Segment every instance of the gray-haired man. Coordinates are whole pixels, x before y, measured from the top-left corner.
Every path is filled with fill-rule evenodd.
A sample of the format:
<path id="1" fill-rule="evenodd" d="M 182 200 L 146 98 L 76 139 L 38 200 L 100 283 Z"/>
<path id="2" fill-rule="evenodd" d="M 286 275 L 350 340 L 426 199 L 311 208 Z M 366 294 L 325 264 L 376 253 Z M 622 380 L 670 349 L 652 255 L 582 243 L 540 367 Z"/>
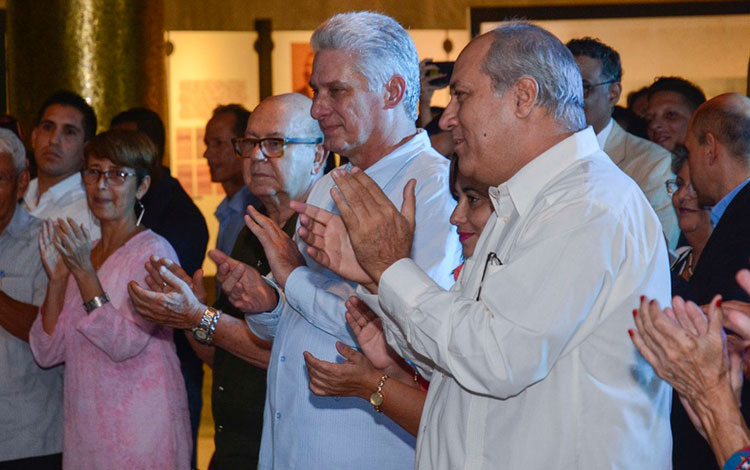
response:
<path id="1" fill-rule="evenodd" d="M 46 293 L 47 278 L 41 262 L 37 239 L 40 221 L 28 214 L 18 202 L 29 179 L 25 150 L 19 138 L 8 129 L 0 129 L 0 417 L 0 468 L 23 468 L 46 469 L 61 468 L 62 430 L 62 366 L 45 371 L 37 366 L 31 354 L 28 342 L 29 331 Z"/>
<path id="2" fill-rule="evenodd" d="M 373 310 L 382 309 L 381 315 L 391 347 L 432 374 L 419 432 L 416 466 L 421 469 L 559 468 L 574 469 L 662 469 L 670 467 L 669 388 L 635 350 L 626 331 L 634 325 L 629 313 L 644 294 L 665 303 L 671 298 L 667 254 L 658 220 L 640 189 L 600 150 L 594 131 L 585 128 L 581 77 L 572 55 L 557 38 L 537 26 L 513 22 L 475 39 L 460 54 L 451 77 L 451 100 L 440 121 L 452 133 L 461 173 L 491 187 L 489 195 L 495 209 L 451 292 L 436 284 L 408 257 L 411 249 L 409 210 L 383 210 L 385 197 L 373 192 L 370 183 L 360 175 L 339 177 L 337 185 L 349 207 L 341 212 L 358 262 L 372 280 L 377 297 L 364 295 Z M 326 241 L 341 240 L 340 234 L 327 230 Z M 343 264 L 330 264 L 334 271 L 353 265 L 350 258 Z M 317 249 L 327 249 L 315 238 L 310 239 Z"/>
<path id="3" fill-rule="evenodd" d="M 315 93 L 311 114 L 317 120 L 324 135 L 326 148 L 340 154 L 372 177 L 396 204 L 401 205 L 404 184 L 412 178 L 417 180 L 417 215 L 414 260 L 446 288 L 452 283 L 451 271 L 458 265 L 460 249 L 455 231 L 447 221 L 455 204 L 448 190 L 448 161 L 433 149 L 426 134 L 416 129 L 415 123 L 419 86 L 419 69 L 416 49 L 407 32 L 391 18 L 370 11 L 335 15 L 314 32 L 311 43 L 316 53 L 310 83 Z M 345 301 L 355 293 L 356 285 L 332 273 L 307 255 L 305 244 L 301 241 L 296 245 L 305 258 L 305 266 L 271 246 L 264 246 L 275 279 L 286 293 L 279 300 L 245 312 L 252 331 L 261 338 L 274 341 L 268 372 L 268 388 L 259 468 L 301 468 L 310 469 L 355 468 L 360 470 L 409 469 L 414 465 L 414 438 L 359 397 L 320 397 L 310 393 L 303 357 L 305 351 L 325 361 L 337 362 L 336 341 L 355 346 L 356 342 L 345 320 Z M 335 207 L 330 193 L 335 181 L 327 174 L 313 188 L 306 202 L 330 209 Z M 373 392 L 380 388 L 373 382 Z"/>

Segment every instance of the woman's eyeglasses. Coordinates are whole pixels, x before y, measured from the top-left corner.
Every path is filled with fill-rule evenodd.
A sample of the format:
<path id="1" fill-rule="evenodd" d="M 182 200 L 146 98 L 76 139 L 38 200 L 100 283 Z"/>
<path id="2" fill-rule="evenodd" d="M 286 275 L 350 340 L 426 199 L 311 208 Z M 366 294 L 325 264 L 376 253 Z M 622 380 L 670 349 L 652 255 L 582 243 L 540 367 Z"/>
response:
<path id="1" fill-rule="evenodd" d="M 94 184 L 98 182 L 101 176 L 104 176 L 105 182 L 111 185 L 116 186 L 124 184 L 128 176 L 135 176 L 135 172 L 130 172 L 120 169 L 112 169 L 104 171 L 96 169 L 88 168 L 81 171 L 83 181 L 87 184 Z"/>

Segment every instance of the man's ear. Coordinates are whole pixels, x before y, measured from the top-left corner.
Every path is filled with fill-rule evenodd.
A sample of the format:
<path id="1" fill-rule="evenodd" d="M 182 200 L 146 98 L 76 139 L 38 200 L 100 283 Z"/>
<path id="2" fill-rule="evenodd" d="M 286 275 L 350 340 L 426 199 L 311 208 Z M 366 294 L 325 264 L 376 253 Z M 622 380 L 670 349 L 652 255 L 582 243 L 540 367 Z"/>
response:
<path id="1" fill-rule="evenodd" d="M 332 153 L 327 151 L 322 143 L 316 145 L 315 150 L 315 156 L 312 169 L 310 174 L 316 174 L 324 168 L 328 158 L 333 158 Z"/>
<path id="2" fill-rule="evenodd" d="M 718 147 L 719 142 L 711 132 L 706 132 L 704 139 L 705 139 L 705 144 L 699 144 L 705 148 L 707 162 L 710 166 L 716 164 L 718 155 Z"/>
<path id="3" fill-rule="evenodd" d="M 395 75 L 385 83 L 385 109 L 393 109 L 401 103 L 405 95 L 406 87 L 405 79 L 399 75 Z"/>
<path id="4" fill-rule="evenodd" d="M 520 118 L 526 118 L 532 111 L 535 105 L 539 91 L 538 84 L 535 79 L 529 76 L 523 76 L 514 84 L 512 89 L 515 102 L 515 115 Z"/>
<path id="5" fill-rule="evenodd" d="M 608 99 L 608 103 L 611 108 L 615 108 L 614 107 L 618 102 L 620 98 L 622 91 L 622 87 L 620 82 L 616 82 L 609 85 Z"/>
<path id="6" fill-rule="evenodd" d="M 22 199 L 28 187 L 30 179 L 30 173 L 27 166 L 18 176 L 17 181 L 17 190 L 16 199 L 18 200 Z"/>

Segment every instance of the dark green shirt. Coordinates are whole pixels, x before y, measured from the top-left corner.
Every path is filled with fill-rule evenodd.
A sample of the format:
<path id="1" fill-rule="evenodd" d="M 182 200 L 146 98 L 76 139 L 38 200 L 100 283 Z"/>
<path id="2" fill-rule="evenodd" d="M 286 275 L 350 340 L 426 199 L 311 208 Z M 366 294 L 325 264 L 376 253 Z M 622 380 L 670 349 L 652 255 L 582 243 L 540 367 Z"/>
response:
<path id="1" fill-rule="evenodd" d="M 252 365 L 222 349 L 217 347 L 214 356 L 212 396 L 212 408 L 215 424 L 215 452 L 212 463 L 213 468 L 218 470 L 233 469 L 245 469 L 257 467 L 261 440 L 266 387 L 266 371 Z M 230 256 L 256 269 L 263 275 L 269 274 L 270 269 L 261 244 L 248 228 L 244 227 L 238 236 Z M 224 294 L 220 293 L 215 306 L 225 314 L 244 320 L 244 315 L 230 303 Z M 293 236 L 297 218 L 295 215 L 286 224 L 283 229 L 288 235 Z"/>

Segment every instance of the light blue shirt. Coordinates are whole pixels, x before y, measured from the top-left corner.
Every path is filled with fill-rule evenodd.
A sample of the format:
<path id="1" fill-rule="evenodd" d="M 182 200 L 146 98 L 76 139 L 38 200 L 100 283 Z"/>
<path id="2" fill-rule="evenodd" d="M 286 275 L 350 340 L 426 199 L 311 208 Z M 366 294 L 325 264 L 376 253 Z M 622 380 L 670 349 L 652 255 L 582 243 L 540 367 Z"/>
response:
<path id="1" fill-rule="evenodd" d="M 342 279 L 318 264 L 307 255 L 304 242 L 297 240 L 308 266 L 295 269 L 287 280 L 285 296 L 273 312 L 245 317 L 251 329 L 262 338 L 274 340 L 268 372 L 268 381 L 259 469 L 354 469 L 358 470 L 409 469 L 414 467 L 414 438 L 383 414 L 376 413 L 368 402 L 356 397 L 318 397 L 309 391 L 307 374 L 302 353 L 308 351 L 321 360 L 334 362 L 343 360 L 334 347 L 337 340 L 355 347 L 357 343 L 346 323 L 344 301 L 356 292 L 356 285 Z M 453 284 L 452 270 L 459 264 L 461 249 L 455 229 L 448 221 L 455 204 L 449 192 L 449 161 L 432 149 L 426 133 L 421 132 L 365 171 L 397 206 L 401 208 L 404 185 L 412 178 L 416 178 L 416 226 L 412 258 L 443 287 L 447 288 Z M 313 188 L 307 202 L 312 205 L 337 212 L 329 191 L 334 185 L 331 175 L 326 175 Z"/>
<path id="2" fill-rule="evenodd" d="M 750 181 L 750 179 L 747 179 L 726 195 L 711 209 L 710 218 L 713 226 L 716 227 L 721 218 L 728 207 L 731 203 L 734 198 Z"/>
<path id="3" fill-rule="evenodd" d="M 231 198 L 225 197 L 215 211 L 215 215 L 219 223 L 219 229 L 217 239 L 216 248 L 227 254 L 231 253 L 237 237 L 244 226 L 245 226 L 244 217 L 248 205 L 252 205 L 258 209 L 261 204 L 257 197 L 251 193 L 247 187 L 243 186 L 240 190 L 235 193 Z"/>
<path id="4" fill-rule="evenodd" d="M 34 361 L 28 342 L 18 339 L 0 326 L 0 461 L 30 458 L 62 452 L 62 430 L 63 412 L 62 377 L 63 365 L 43 370 Z M 0 233 L 0 291 L 16 301 L 33 305 L 41 305 L 45 298 L 47 283 L 47 276 L 42 265 L 37 239 L 41 222 L 27 213 L 22 206 L 17 205 L 9 223 Z"/>

